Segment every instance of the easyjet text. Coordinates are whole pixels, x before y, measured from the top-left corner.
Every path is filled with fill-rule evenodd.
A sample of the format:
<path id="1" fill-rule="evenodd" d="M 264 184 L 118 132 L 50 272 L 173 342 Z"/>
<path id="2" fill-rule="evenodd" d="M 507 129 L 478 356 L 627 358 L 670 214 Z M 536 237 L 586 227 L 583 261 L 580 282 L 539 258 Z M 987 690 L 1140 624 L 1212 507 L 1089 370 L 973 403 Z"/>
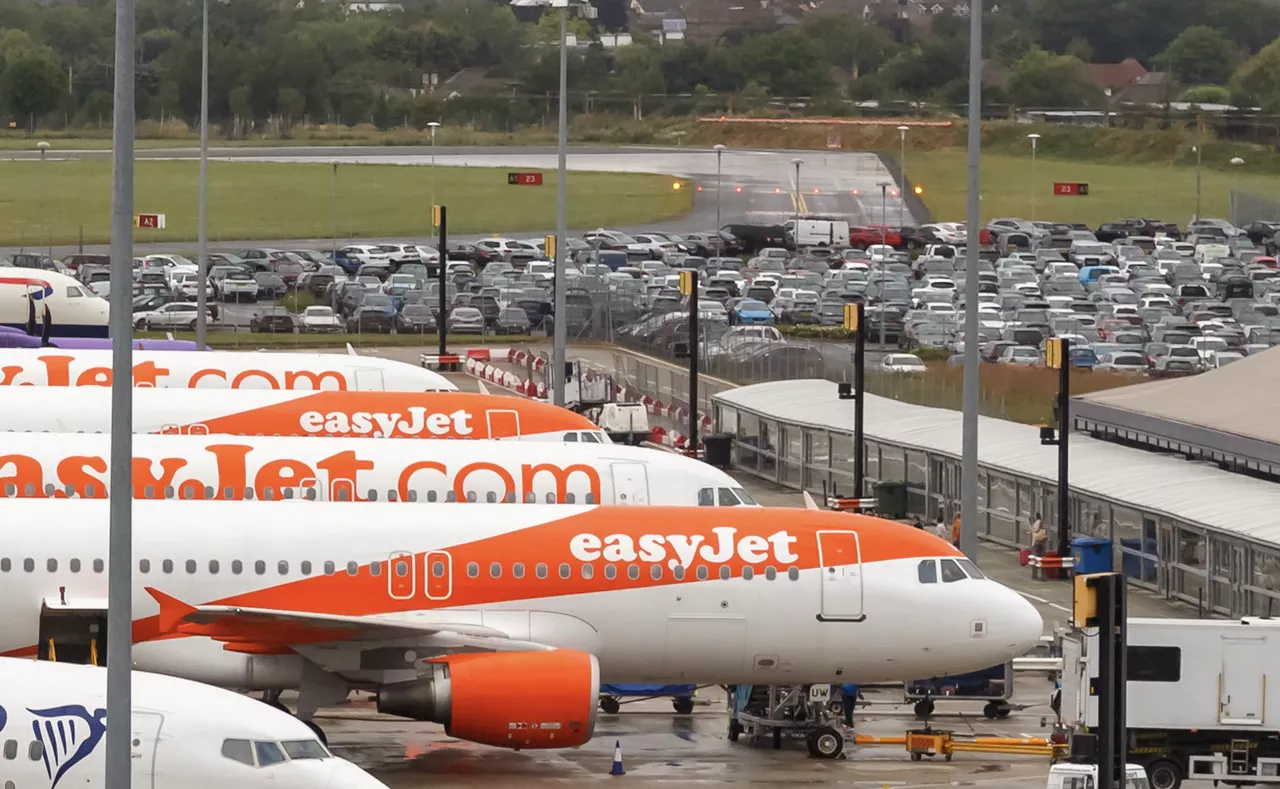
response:
<path id="1" fill-rule="evenodd" d="M 472 435 L 474 430 L 471 424 L 472 414 L 462 409 L 449 413 L 428 413 L 425 407 L 412 406 L 407 409 L 408 416 L 398 413 L 356 412 L 350 413 L 342 411 L 329 412 L 309 411 L 300 415 L 300 427 L 305 433 L 312 434 L 365 436 L 374 437 L 454 436 L 463 437 Z"/>

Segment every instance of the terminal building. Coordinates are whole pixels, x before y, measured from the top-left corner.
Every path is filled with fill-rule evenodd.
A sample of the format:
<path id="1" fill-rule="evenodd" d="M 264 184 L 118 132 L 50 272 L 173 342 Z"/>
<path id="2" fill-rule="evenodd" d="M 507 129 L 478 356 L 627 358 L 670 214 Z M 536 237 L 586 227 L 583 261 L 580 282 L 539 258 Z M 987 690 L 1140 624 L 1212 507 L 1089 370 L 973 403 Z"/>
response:
<path id="1" fill-rule="evenodd" d="M 1167 425 L 1194 432 L 1175 445 L 1171 429 L 1142 431 L 1116 423 L 1117 403 L 1129 402 L 1153 412 L 1160 399 L 1151 394 L 1174 386 L 1165 382 L 1123 388 L 1089 399 L 1112 411 L 1111 423 L 1104 422 L 1100 412 L 1074 403 L 1072 414 L 1079 431 L 1071 435 L 1070 516 L 1074 535 L 1110 540 L 1113 565 L 1133 585 L 1226 617 L 1280 614 L 1280 487 L 1267 479 L 1280 447 L 1264 438 L 1249 443 L 1226 415 L 1240 423 L 1257 403 L 1272 396 L 1275 386 L 1251 387 L 1212 380 L 1253 360 L 1247 359 L 1216 372 L 1175 384 L 1212 387 L 1214 394 L 1200 394 L 1201 409 L 1223 415 L 1215 424 L 1191 426 L 1165 407 Z M 734 470 L 816 494 L 853 495 L 853 404 L 838 398 L 836 382 L 810 379 L 769 382 L 719 391 L 710 397 L 714 431 L 731 435 Z M 960 512 L 962 415 L 955 411 L 911 405 L 868 394 L 864 408 L 866 495 L 879 496 L 882 513 L 905 485 L 905 514 L 930 521 L 939 516 L 950 519 Z M 1038 427 L 982 417 L 979 430 L 978 531 L 983 539 L 1014 548 L 1030 547 L 1028 527 L 1037 512 L 1043 515 L 1052 546 L 1057 544 L 1057 449 L 1041 445 Z M 1257 360 L 1280 361 L 1275 351 L 1260 355 Z M 1252 476 L 1223 469 L 1242 467 L 1254 471 Z M 1280 436 L 1273 421 L 1265 430 Z"/>

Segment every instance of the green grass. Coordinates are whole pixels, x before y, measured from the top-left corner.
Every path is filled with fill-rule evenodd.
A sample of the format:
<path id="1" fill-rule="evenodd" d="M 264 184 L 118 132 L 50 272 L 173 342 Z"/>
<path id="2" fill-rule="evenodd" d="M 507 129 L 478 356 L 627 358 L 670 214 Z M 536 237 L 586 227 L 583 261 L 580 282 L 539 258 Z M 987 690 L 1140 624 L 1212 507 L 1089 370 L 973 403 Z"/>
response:
<path id="1" fill-rule="evenodd" d="M 209 235 L 212 240 L 329 238 L 334 231 L 334 171 L 331 163 L 213 162 L 209 164 Z M 105 159 L 0 161 L 0 245 L 74 244 L 82 228 L 84 243 L 105 243 L 110 239 L 111 161 Z M 342 164 L 337 171 L 337 240 L 366 237 L 431 236 L 430 217 L 433 175 L 429 166 L 365 165 Z M 434 173 L 436 202 L 447 206 L 451 234 L 534 231 L 555 226 L 556 173 L 545 172 L 543 186 L 508 186 L 506 168 L 437 167 Z M 651 223 L 680 216 L 692 207 L 692 189 L 674 189 L 670 176 L 581 172 L 568 176 L 568 215 L 571 228 Z M 136 230 L 135 242 L 192 242 L 197 238 L 198 161 L 138 161 L 136 166 L 135 213 L 165 213 L 166 230 Z"/>
<path id="2" fill-rule="evenodd" d="M 1195 213 L 1196 179 L 1195 168 L 1156 163 L 1125 165 L 1056 160 L 1040 156 L 1036 164 L 1035 219 L 1084 223 L 1092 227 L 1129 215 L 1157 218 L 1185 225 Z M 963 221 L 965 217 L 967 154 L 961 149 L 907 153 L 907 179 L 924 187 L 922 197 L 936 221 Z M 1030 157 L 983 153 L 981 161 L 981 214 L 983 222 L 996 217 L 1032 217 L 1031 166 Z M 1238 181 L 1232 173 L 1204 168 L 1202 172 L 1202 213 L 1206 216 L 1229 218 L 1229 192 Z M 1280 177 L 1249 175 L 1242 171 L 1238 179 L 1239 189 L 1256 194 L 1280 197 Z M 1088 197 L 1053 196 L 1054 182 L 1089 183 Z"/>
<path id="3" fill-rule="evenodd" d="M 418 334 L 279 334 L 240 332 L 211 329 L 206 334 L 207 344 L 216 349 L 236 350 L 255 349 L 274 349 L 278 350 L 344 348 L 348 343 L 357 348 L 388 347 L 420 347 L 423 353 L 436 351 L 438 340 L 434 333 Z M 495 347 L 546 341 L 544 337 L 509 336 L 450 335 L 447 342 L 450 350 L 487 346 Z M 150 339 L 166 339 L 169 333 L 158 331 L 135 331 L 135 338 Z M 194 340 L 194 332 L 173 331 L 173 338 L 181 340 Z"/>

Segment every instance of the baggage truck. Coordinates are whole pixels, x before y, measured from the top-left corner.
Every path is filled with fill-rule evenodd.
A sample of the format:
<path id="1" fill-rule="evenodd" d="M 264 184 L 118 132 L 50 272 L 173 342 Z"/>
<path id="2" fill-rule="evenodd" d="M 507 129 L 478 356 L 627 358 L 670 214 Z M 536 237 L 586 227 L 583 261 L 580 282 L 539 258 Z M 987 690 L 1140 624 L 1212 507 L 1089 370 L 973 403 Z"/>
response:
<path id="1" fill-rule="evenodd" d="M 1280 619 L 1248 618 L 1233 620 L 1128 619 L 1127 641 L 1126 719 L 1129 762 L 1145 767 L 1152 789 L 1177 789 L 1184 780 L 1204 780 L 1227 786 L 1280 785 L 1280 693 L 1276 693 L 1269 674 L 1275 673 L 1280 682 Z M 1098 724 L 1098 698 L 1090 692 L 1098 674 L 1096 629 L 1065 635 L 1062 640 L 1063 670 L 1061 694 L 1058 703 L 1063 726 L 1073 733 L 1092 731 Z"/>

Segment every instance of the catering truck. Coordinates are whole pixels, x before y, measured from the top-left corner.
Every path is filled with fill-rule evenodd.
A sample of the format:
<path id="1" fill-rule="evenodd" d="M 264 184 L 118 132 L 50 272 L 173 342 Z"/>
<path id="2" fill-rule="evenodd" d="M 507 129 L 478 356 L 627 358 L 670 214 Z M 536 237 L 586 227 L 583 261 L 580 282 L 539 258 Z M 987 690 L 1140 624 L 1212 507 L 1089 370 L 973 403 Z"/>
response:
<path id="1" fill-rule="evenodd" d="M 1177 789 L 1184 780 L 1210 781 L 1223 786 L 1280 785 L 1280 697 L 1268 677 L 1274 671 L 1280 681 L 1280 619 L 1194 620 L 1129 618 L 1127 645 L 1126 723 L 1128 731 L 1128 762 L 1145 767 L 1152 789 Z M 1063 668 L 1060 709 L 1063 726 L 1073 734 L 1092 730 L 1098 725 L 1098 699 L 1089 692 L 1098 675 L 1098 643 L 1096 630 L 1066 634 L 1062 641 Z"/>

